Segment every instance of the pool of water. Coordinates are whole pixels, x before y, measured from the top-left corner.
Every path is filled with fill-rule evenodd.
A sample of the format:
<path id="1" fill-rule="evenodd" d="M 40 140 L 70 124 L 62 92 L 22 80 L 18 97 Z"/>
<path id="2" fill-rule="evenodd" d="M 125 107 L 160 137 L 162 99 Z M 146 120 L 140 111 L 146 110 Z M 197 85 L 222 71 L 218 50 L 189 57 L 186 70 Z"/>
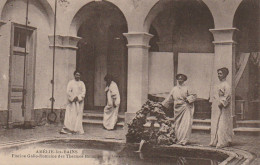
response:
<path id="1" fill-rule="evenodd" d="M 81 164 L 92 165 L 101 165 L 105 164 L 114 165 L 168 165 L 206 165 L 210 164 L 214 165 L 219 163 L 226 159 L 226 156 L 207 152 L 194 152 L 194 150 L 178 149 L 174 149 L 170 147 L 158 147 L 152 148 L 146 147 L 142 153 L 138 153 L 134 152 L 138 147 L 137 145 L 133 145 L 127 144 L 110 142 L 90 141 L 68 140 L 51 140 L 42 142 L 25 145 L 16 146 L 9 148 L 0 151 L 0 159 L 13 162 L 13 163 L 17 162 L 26 161 L 30 162 L 36 160 L 42 163 L 45 162 L 50 162 L 59 160 L 68 164 L 77 162 L 81 162 Z"/>

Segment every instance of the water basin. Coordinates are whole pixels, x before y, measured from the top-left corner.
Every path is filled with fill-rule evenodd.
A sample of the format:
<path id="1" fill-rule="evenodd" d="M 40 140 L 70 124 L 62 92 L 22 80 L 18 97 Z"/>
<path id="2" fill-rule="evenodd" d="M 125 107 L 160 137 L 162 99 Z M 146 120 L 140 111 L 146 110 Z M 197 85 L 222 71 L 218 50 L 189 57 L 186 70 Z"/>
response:
<path id="1" fill-rule="evenodd" d="M 211 165 L 219 164 L 227 158 L 227 155 L 219 153 L 199 150 L 169 147 L 145 147 L 142 153 L 133 152 L 138 149 L 138 145 L 103 141 L 91 140 L 64 140 L 60 139 L 58 140 L 47 140 L 28 144 L 16 145 L 6 148 L 0 150 L 0 156 L 1 160 L 5 160 L 7 162 L 11 162 L 15 164 L 23 162 L 28 162 L 38 161 L 37 165 L 48 162 L 50 164 L 59 161 L 63 164 L 76 164 L 76 162 L 87 165 L 101 165 L 105 164 L 114 165 L 180 165 L 204 165 L 213 164 Z"/>

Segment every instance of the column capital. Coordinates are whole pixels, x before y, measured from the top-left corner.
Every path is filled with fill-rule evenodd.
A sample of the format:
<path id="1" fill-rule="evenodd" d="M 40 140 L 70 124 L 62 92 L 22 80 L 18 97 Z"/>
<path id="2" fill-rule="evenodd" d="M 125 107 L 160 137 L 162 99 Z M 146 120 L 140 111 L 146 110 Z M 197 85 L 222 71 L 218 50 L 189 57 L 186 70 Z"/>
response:
<path id="1" fill-rule="evenodd" d="M 213 43 L 217 45 L 218 44 L 222 45 L 237 44 L 235 41 L 236 40 L 235 38 L 236 34 L 235 33 L 239 31 L 237 28 L 221 28 L 217 29 L 209 29 L 209 31 L 213 34 L 214 38 L 214 39 Z"/>
<path id="2" fill-rule="evenodd" d="M 60 35 L 59 34 L 55 36 L 56 40 L 55 47 L 59 48 L 68 49 L 74 49 L 74 50 L 78 49 L 77 46 L 78 41 L 82 38 L 76 36 Z M 55 46 L 53 44 L 54 39 L 54 35 L 50 35 L 48 36 L 49 38 L 49 46 L 51 47 Z"/>
<path id="3" fill-rule="evenodd" d="M 127 46 L 130 48 L 131 47 L 143 48 L 147 48 L 148 49 L 150 47 L 149 44 L 150 39 L 154 36 L 150 34 L 145 32 L 129 32 L 127 33 L 123 33 L 123 35 L 127 38 L 128 42 Z"/>

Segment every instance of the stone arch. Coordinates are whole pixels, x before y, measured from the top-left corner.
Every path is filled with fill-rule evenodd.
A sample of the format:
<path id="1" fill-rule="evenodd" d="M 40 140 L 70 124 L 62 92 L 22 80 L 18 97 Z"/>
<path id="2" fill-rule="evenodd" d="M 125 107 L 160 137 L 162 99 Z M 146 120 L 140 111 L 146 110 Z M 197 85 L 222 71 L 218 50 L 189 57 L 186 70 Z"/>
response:
<path id="1" fill-rule="evenodd" d="M 214 21 L 211 13 L 209 9 L 206 4 L 202 1 L 187 1 L 189 0 L 179 1 L 167 0 L 165 1 L 158 1 L 153 7 L 150 11 L 146 18 L 144 26 L 144 31 L 148 32 L 152 26 L 157 30 L 159 37 L 161 47 L 160 51 L 172 51 L 173 49 L 177 52 L 200 52 L 198 53 L 207 52 L 214 52 L 214 48 L 212 44 L 213 36 L 208 30 L 214 28 Z"/>
<path id="2" fill-rule="evenodd" d="M 239 51 L 245 52 L 256 51 L 260 51 L 260 23 L 260 1 L 256 0 L 243 0 L 238 7 L 234 15 L 233 20 L 233 27 L 237 28 L 239 31 L 238 36 L 237 34 L 236 38 L 240 46 L 240 50 Z"/>
<path id="3" fill-rule="evenodd" d="M 259 100 L 260 93 L 259 92 L 259 87 L 260 81 L 259 77 L 260 71 L 257 61 L 257 56 L 260 51 L 260 0 L 243 0 L 239 5 L 236 10 L 234 14 L 233 21 L 233 27 L 237 28 L 238 32 L 235 35 L 235 40 L 238 44 L 236 46 L 236 54 L 235 58 L 236 64 L 235 66 L 237 73 L 241 73 L 243 71 L 239 80 L 237 83 L 236 92 L 236 97 L 240 97 L 239 100 L 245 100 L 245 110 L 242 117 L 237 119 L 255 119 L 259 120 L 259 113 L 255 109 L 255 103 L 251 100 Z M 246 58 L 248 60 L 242 60 Z"/>
<path id="4" fill-rule="evenodd" d="M 209 106 L 208 100 L 210 89 L 210 76 L 206 76 L 205 80 L 202 81 L 193 76 L 195 72 L 199 71 L 201 66 L 206 66 L 213 63 L 214 47 L 212 43 L 214 39 L 212 33 L 208 30 L 214 28 L 214 21 L 213 16 L 207 5 L 201 0 L 200 1 L 194 0 L 165 0 L 163 1 L 158 1 L 151 9 L 146 17 L 143 26 L 145 32 L 150 32 L 151 27 L 157 28 L 159 39 L 158 45 L 159 51 L 155 53 L 163 55 L 167 53 L 169 60 L 167 61 L 172 61 L 169 65 L 172 71 L 170 74 L 175 75 L 179 72 L 184 72 L 190 77 L 189 84 L 193 89 L 200 89 L 203 85 L 206 89 L 202 92 L 196 91 L 199 98 L 203 99 Z M 190 61 L 196 62 L 199 58 L 201 63 L 193 67 Z M 209 69 L 203 73 L 201 71 L 199 76 L 206 75 L 210 75 Z M 176 83 L 176 79 L 167 79 L 171 83 Z M 208 117 L 210 117 L 208 109 L 203 112 Z M 182 68 L 193 68 L 188 71 Z M 149 75 L 152 77 L 153 73 Z"/>
<path id="5" fill-rule="evenodd" d="M 167 7 L 170 3 L 174 3 L 173 1 L 175 0 L 166 0 L 162 1 L 159 1 L 156 3 L 154 5 L 150 10 L 147 15 L 144 21 L 143 27 L 144 25 L 144 31 L 147 32 L 149 31 L 150 26 L 152 22 L 159 13 L 165 9 L 165 7 Z M 206 3 L 205 4 L 203 0 L 199 0 L 201 1 L 198 1 L 198 3 L 202 3 L 201 4 L 206 6 L 212 18 L 214 24 L 214 18 L 210 9 Z"/>
<path id="6" fill-rule="evenodd" d="M 120 108 L 121 112 L 126 110 L 127 94 L 127 46 L 126 48 L 127 41 L 123 34 L 127 32 L 128 30 L 127 22 L 125 17 L 119 8 L 112 3 L 107 1 L 103 1 L 99 2 L 95 1 L 94 2 L 90 2 L 81 7 L 72 20 L 70 27 L 70 35 L 82 37 L 77 46 L 78 48 L 76 58 L 76 66 L 82 73 L 82 80 L 86 82 L 86 88 L 88 92 L 86 95 L 85 109 L 89 110 L 94 109 L 98 110 L 105 105 L 106 99 L 104 92 L 105 85 L 103 79 L 106 74 L 111 74 L 118 85 L 121 99 Z"/>
<path id="7" fill-rule="evenodd" d="M 102 3 L 109 6 L 113 6 L 116 10 L 118 10 L 123 17 L 124 17 L 124 22 L 125 20 L 126 24 L 128 24 L 127 20 L 124 14 L 120 8 L 113 3 L 108 1 L 96 2 L 94 1 L 90 2 L 89 2 L 81 7 L 76 13 L 73 17 L 73 18 L 70 24 L 69 31 L 70 34 L 75 35 L 77 34 L 77 32 L 82 24 L 83 21 L 84 23 L 84 19 L 88 16 L 87 15 L 82 13 L 85 13 L 86 9 L 90 8 L 95 5 L 99 5 L 97 4 Z"/>
<path id="8" fill-rule="evenodd" d="M 48 21 L 51 28 L 52 27 L 54 23 L 53 24 L 54 20 L 54 9 L 49 3 L 47 0 L 38 0 L 38 2 L 42 5 L 45 10 L 46 13 L 48 17 Z M 1 0 L 0 5 L 0 18 L 3 19 L 3 12 L 5 5 L 11 0 Z"/>

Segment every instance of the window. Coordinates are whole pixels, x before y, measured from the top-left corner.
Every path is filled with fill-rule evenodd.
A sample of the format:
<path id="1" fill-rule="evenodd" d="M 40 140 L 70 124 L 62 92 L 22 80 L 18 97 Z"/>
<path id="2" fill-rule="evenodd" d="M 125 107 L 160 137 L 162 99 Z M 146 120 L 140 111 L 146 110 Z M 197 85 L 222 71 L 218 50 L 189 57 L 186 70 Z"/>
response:
<path id="1" fill-rule="evenodd" d="M 26 33 L 26 30 L 21 28 L 15 27 L 14 32 L 14 46 L 17 47 L 25 48 L 26 44 L 26 38 L 28 37 L 25 37 L 29 34 Z"/>

